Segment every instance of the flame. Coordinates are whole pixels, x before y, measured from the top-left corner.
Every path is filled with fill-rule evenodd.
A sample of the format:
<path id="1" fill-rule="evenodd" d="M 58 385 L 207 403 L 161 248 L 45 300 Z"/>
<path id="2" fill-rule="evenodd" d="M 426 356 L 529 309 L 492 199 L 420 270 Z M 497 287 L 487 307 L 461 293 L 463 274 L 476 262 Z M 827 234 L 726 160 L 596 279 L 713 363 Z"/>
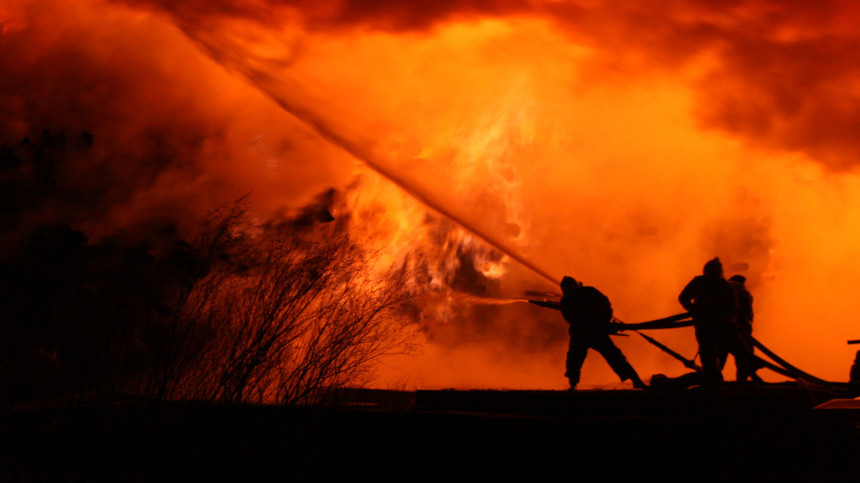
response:
<path id="1" fill-rule="evenodd" d="M 334 185 L 343 193 L 334 216 L 350 218 L 351 232 L 379 254 L 379 268 L 410 258 L 425 278 L 415 282 L 426 355 L 402 361 L 379 384 L 393 384 L 400 376 L 425 386 L 561 388 L 566 335 L 564 323 L 555 312 L 519 304 L 484 305 L 464 295 L 515 299 L 570 274 L 606 292 L 623 321 L 645 320 L 679 312 L 676 295 L 713 255 L 745 274 L 756 298 L 755 335 L 781 355 L 817 376 L 842 381 L 853 357 L 843 340 L 857 338 L 852 322 L 858 306 L 849 295 L 860 279 L 856 268 L 860 191 L 857 163 L 856 6 L 835 2 L 813 6 L 814 15 L 786 6 L 741 1 L 727 9 L 694 2 L 611 5 L 601 2 L 446 2 L 430 9 L 424 3 L 370 2 L 172 2 L 149 0 L 57 2 L 66 17 L 41 11 L 35 2 L 19 2 L 0 13 L 0 46 L 22 66 L 16 77 L 42 72 L 45 85 L 63 76 L 49 69 L 68 48 L 90 68 L 61 72 L 94 72 L 113 82 L 71 82 L 97 100 L 48 98 L 8 80 L 10 106 L 42 105 L 1 115 L 2 125 L 22 132 L 38 116 L 94 123 L 106 133 L 121 132 L 100 119 L 111 119 L 126 132 L 95 158 L 130 180 L 132 163 L 109 162 L 131 151 L 142 166 L 150 153 L 135 142 L 155 130 L 195 169 L 181 169 L 178 161 L 106 202 L 109 214 L 87 218 L 91 227 L 125 227 L 141 213 L 174 211 L 177 205 L 198 213 L 209 202 L 253 190 L 266 215 L 290 211 L 323 189 Z M 633 338 L 617 341 L 641 374 L 683 371 L 651 347 Z M 583 384 L 602 385 L 617 380 L 601 360 L 588 359 Z M 666 334 L 665 342 L 690 357 L 697 350 L 691 333 Z"/>

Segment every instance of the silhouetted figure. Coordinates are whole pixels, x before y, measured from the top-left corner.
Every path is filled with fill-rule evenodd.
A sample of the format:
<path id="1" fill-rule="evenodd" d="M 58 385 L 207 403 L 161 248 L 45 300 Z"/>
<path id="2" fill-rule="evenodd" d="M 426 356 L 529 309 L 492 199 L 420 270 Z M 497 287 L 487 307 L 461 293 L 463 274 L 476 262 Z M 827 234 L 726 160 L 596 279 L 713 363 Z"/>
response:
<path id="1" fill-rule="evenodd" d="M 723 366 L 725 364 L 728 352 L 734 356 L 736 367 L 736 381 L 745 381 L 749 379 L 760 382 L 762 381 L 756 374 L 756 370 L 760 367 L 753 355 L 754 350 L 752 345 L 753 297 L 745 286 L 746 278 L 741 275 L 735 275 L 728 279 L 734 290 L 738 306 L 738 310 L 734 318 L 734 324 L 732 333 L 726 334 L 726 339 L 721 357 Z"/>
<path id="2" fill-rule="evenodd" d="M 610 338 L 610 323 L 614 312 L 609 299 L 596 288 L 583 285 L 571 277 L 564 277 L 561 284 L 563 294 L 559 307 L 563 316 L 569 324 L 570 343 L 566 361 L 566 373 L 571 389 L 575 388 L 580 379 L 581 369 L 587 355 L 588 349 L 593 349 L 601 354 L 622 381 L 631 380 L 635 388 L 643 388 L 647 387 L 619 349 L 615 345 Z"/>
<path id="3" fill-rule="evenodd" d="M 735 319 L 736 323 L 746 334 L 751 335 L 752 331 L 752 324 L 754 316 L 753 309 L 753 296 L 747 289 L 745 285 L 746 279 L 743 275 L 735 275 L 728 279 L 735 290 L 736 297 L 738 305 L 738 310 Z"/>
<path id="4" fill-rule="evenodd" d="M 860 389 L 860 351 L 857 351 L 855 355 L 855 359 L 850 370 L 849 379 L 849 383 L 851 387 L 855 390 Z"/>
<path id="5" fill-rule="evenodd" d="M 725 334 L 731 332 L 734 317 L 738 310 L 737 300 L 732 285 L 724 278 L 722 265 L 719 258 L 713 258 L 704 265 L 703 274 L 692 279 L 684 288 L 679 296 L 679 302 L 693 317 L 695 331 L 703 373 L 709 381 L 715 383 L 723 381 L 721 370 L 722 365 L 720 358 L 721 344 L 725 338 Z"/>

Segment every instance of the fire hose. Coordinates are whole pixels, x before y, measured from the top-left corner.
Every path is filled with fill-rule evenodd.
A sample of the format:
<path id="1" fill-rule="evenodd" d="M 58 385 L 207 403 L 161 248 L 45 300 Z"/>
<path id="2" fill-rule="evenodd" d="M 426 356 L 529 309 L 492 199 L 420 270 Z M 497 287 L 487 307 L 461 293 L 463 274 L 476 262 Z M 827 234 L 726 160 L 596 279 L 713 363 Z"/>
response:
<path id="1" fill-rule="evenodd" d="M 615 322 L 620 330 L 633 330 L 649 342 L 680 361 L 687 367 L 698 371 L 702 370 L 692 361 L 685 358 L 665 345 L 646 335 L 638 332 L 638 330 L 649 329 L 663 329 L 687 327 L 693 324 L 690 314 L 685 312 L 677 315 L 640 323 L 629 324 L 621 322 Z M 831 384 L 831 383 L 809 374 L 790 364 L 765 346 L 753 336 L 748 336 L 753 345 L 774 361 L 773 363 L 754 354 L 751 356 L 762 366 L 787 377 L 804 380 L 818 384 Z"/>
<path id="2" fill-rule="evenodd" d="M 630 330 L 638 334 L 650 343 L 681 362 L 687 367 L 701 373 L 701 367 L 695 364 L 693 360 L 687 359 L 657 340 L 638 331 L 643 330 L 680 328 L 694 326 L 691 314 L 686 312 L 675 315 L 639 323 L 625 323 L 617 319 L 613 319 L 611 335 L 624 335 L 617 332 Z M 767 368 L 784 376 L 795 379 L 799 379 L 818 384 L 833 384 L 805 372 L 787 362 L 750 335 L 749 338 L 754 347 L 758 349 L 774 361 L 773 363 L 754 354 L 750 354 L 762 368 Z M 560 309 L 560 302 L 529 300 L 530 303 L 549 308 Z"/>

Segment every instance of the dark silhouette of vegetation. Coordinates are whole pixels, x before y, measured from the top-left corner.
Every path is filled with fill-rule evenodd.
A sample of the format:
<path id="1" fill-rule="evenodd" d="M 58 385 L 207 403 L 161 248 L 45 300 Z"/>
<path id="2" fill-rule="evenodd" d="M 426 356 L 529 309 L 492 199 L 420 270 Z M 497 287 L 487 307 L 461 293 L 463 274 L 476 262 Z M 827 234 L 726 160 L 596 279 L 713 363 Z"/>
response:
<path id="1" fill-rule="evenodd" d="M 408 349 L 405 320 L 398 312 L 406 300 L 408 275 L 403 265 L 380 274 L 373 266 L 374 258 L 350 238 L 345 221 L 322 215 L 317 207 L 293 219 L 255 227 L 247 220 L 245 199 L 213 211 L 188 243 L 170 229 L 152 235 L 153 244 L 135 243 L 123 234 L 94 242 L 70 223 L 56 222 L 29 226 L 27 198 L 48 205 L 67 195 L 54 187 L 64 151 L 88 149 L 94 139 L 86 132 L 74 148 L 64 136 L 45 133 L 36 141 L 25 140 L 14 146 L 1 147 L 0 186 L 5 193 L 0 200 L 11 211 L 0 227 L 0 375 L 0 404 L 89 401 L 129 395 L 158 399 L 200 399 L 231 402 L 273 402 L 290 404 L 313 402 L 334 387 L 362 383 L 376 357 L 388 351 Z"/>
<path id="2" fill-rule="evenodd" d="M 309 228 L 302 220 L 267 226 L 251 240 L 244 234 L 242 212 L 235 207 L 228 212 L 216 214 L 207 224 L 195 246 L 203 248 L 209 269 L 181 299 L 177 309 L 171 340 L 187 344 L 176 355 L 193 354 L 193 360 L 168 361 L 167 367 L 180 368 L 179 377 L 164 373 L 158 382 L 171 384 L 170 389 L 158 391 L 159 396 L 202 399 L 230 402 L 260 402 L 299 403 L 313 402 L 333 388 L 361 382 L 375 358 L 387 352 L 408 348 L 408 341 L 404 334 L 405 323 L 400 311 L 407 298 L 407 273 L 405 267 L 393 268 L 383 274 L 375 274 L 369 265 L 373 258 L 350 239 L 343 225 L 336 223 L 319 224 Z M 200 345 L 185 327 L 206 329 L 206 344 Z"/>

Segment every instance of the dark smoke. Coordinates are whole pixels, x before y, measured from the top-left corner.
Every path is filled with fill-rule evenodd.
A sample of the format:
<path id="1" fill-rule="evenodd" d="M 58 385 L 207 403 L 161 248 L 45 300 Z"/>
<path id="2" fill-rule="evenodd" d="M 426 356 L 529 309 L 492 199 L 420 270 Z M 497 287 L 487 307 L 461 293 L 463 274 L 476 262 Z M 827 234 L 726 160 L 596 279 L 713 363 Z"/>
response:
<path id="1" fill-rule="evenodd" d="M 399 2 L 394 0 L 337 2 L 320 6 L 319 2 L 276 0 L 252 2 L 224 2 L 135 0 L 130 3 L 139 6 L 154 6 L 169 13 L 179 25 L 197 32 L 206 31 L 209 21 L 215 24 L 237 18 L 276 28 L 278 23 L 297 18 L 308 31 L 334 33 L 349 29 L 397 32 L 427 31 L 444 22 L 520 16 L 546 19 L 567 33 L 573 41 L 604 54 L 596 56 L 591 68 L 603 75 L 612 71 L 621 76 L 654 69 L 677 73 L 701 62 L 709 63 L 696 80 L 697 112 L 703 125 L 741 136 L 751 143 L 776 150 L 803 152 L 836 171 L 851 168 L 860 158 L 860 145 L 855 134 L 860 117 L 860 101 L 853 81 L 860 72 L 860 61 L 856 54 L 860 45 L 860 36 L 853 26 L 860 18 L 860 10 L 851 2 L 836 1 L 818 2 L 700 2 L 696 1 L 615 3 L 609 2 L 542 2 L 442 1 Z"/>
<path id="2" fill-rule="evenodd" d="M 108 4 L 97 16 L 88 10 L 96 6 L 60 2 L 55 8 L 26 2 L 3 18 L 0 39 L 0 140 L 4 186 L 3 203 L 9 214 L 2 225 L 7 234 L 28 224 L 47 222 L 71 224 L 96 239 L 123 230 L 136 238 L 172 226 L 187 231 L 212 208 L 250 192 L 264 216 L 289 215 L 326 187 L 343 181 L 343 155 L 319 140 L 253 89 L 230 77 L 222 68 L 202 58 L 178 31 L 157 19 Z"/>

